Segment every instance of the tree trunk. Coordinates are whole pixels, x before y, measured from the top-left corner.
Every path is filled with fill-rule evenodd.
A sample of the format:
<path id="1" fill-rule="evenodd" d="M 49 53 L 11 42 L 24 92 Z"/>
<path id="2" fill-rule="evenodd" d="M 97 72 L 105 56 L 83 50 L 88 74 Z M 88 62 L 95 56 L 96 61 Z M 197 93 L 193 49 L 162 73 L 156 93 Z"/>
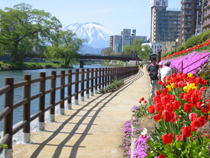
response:
<path id="1" fill-rule="evenodd" d="M 21 54 L 18 53 L 18 48 L 19 42 L 16 42 L 15 44 L 14 51 L 11 53 L 12 57 L 12 61 L 17 62 L 22 62 L 22 58 Z"/>
<path id="2" fill-rule="evenodd" d="M 69 66 L 70 60 L 70 59 L 65 58 L 65 66 Z"/>

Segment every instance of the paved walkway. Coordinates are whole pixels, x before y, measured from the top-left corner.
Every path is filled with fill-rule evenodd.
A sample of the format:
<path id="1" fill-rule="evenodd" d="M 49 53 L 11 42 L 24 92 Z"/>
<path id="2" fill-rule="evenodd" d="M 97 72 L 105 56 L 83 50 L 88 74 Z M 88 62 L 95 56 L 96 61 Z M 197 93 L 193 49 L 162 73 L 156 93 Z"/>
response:
<path id="1" fill-rule="evenodd" d="M 145 68 L 136 75 L 125 80 L 124 86 L 114 93 L 97 94 L 83 102 L 79 102 L 80 105 L 74 105 L 72 110 L 66 110 L 64 115 L 59 115 L 55 117 L 56 122 L 52 123 L 46 123 L 45 127 L 46 131 L 40 132 L 32 132 L 31 136 L 31 140 L 35 144 L 19 144 L 14 146 L 13 151 L 13 158 L 27 158 L 31 157 L 33 158 L 37 157 L 42 158 L 68 158 L 66 157 L 75 158 L 122 158 L 123 152 L 121 148 L 119 148 L 123 134 L 124 126 L 125 121 L 131 120 L 131 108 L 135 105 L 139 105 L 138 100 L 142 97 L 148 98 L 149 94 L 149 78 L 146 74 Z"/>

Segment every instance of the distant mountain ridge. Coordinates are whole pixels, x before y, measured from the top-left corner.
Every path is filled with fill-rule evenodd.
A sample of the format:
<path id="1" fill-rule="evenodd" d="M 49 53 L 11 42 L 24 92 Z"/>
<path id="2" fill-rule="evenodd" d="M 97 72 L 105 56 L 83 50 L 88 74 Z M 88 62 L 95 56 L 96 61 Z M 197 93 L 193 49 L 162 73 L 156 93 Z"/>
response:
<path id="1" fill-rule="evenodd" d="M 72 30 L 75 34 L 76 32 L 77 37 L 84 39 L 88 39 L 86 40 L 89 41 L 83 44 L 94 48 L 100 48 L 100 49 L 104 48 L 109 47 L 110 36 L 114 34 L 114 33 L 104 27 L 102 24 L 94 22 L 87 22 L 85 23 L 76 23 L 68 25 L 63 26 L 63 29 L 61 30 Z"/>

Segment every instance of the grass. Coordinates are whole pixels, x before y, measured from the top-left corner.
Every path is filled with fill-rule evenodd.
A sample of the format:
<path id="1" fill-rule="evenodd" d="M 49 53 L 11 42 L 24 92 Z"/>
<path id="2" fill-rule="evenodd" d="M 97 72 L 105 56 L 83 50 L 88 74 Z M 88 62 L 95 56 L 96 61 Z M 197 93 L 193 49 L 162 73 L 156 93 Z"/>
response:
<path id="1" fill-rule="evenodd" d="M 60 63 L 47 63 L 31 62 L 25 62 L 19 63 L 21 62 L 15 62 L 10 61 L 6 62 L 0 62 L 0 71 L 5 70 L 24 70 L 37 69 L 52 68 L 66 68 L 66 66 Z"/>

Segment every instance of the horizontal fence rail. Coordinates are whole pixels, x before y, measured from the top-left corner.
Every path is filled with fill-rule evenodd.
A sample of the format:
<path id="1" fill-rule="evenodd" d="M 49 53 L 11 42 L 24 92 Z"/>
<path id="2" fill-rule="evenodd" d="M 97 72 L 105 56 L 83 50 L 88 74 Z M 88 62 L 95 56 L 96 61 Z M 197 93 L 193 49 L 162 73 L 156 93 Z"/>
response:
<path id="1" fill-rule="evenodd" d="M 67 70 L 67 74 L 65 70 L 61 70 L 61 74 L 56 74 L 56 71 L 52 71 L 50 76 L 46 76 L 46 72 L 40 72 L 39 78 L 31 79 L 31 75 L 24 75 L 24 81 L 14 83 L 14 78 L 5 78 L 5 86 L 0 89 L 0 95 L 5 95 L 4 102 L 4 109 L 0 113 L 0 121 L 4 118 L 4 136 L 2 139 L 1 144 L 7 144 L 9 149 L 4 149 L 4 154 L 3 152 L 3 157 L 12 157 L 12 138 L 14 134 L 23 129 L 23 143 L 30 143 L 30 122 L 38 118 L 38 130 L 43 131 L 45 127 L 45 112 L 49 110 L 50 117 L 50 122 L 55 122 L 55 106 L 60 104 L 60 114 L 64 116 L 64 104 L 67 100 L 68 110 L 72 109 L 72 97 L 75 96 L 75 105 L 78 105 L 78 95 L 81 94 L 81 101 L 84 101 L 84 91 L 86 94 L 86 98 L 89 98 L 89 91 L 91 96 L 97 93 L 98 90 L 102 88 L 106 88 L 116 79 L 120 80 L 135 74 L 138 73 L 138 67 L 116 67 L 114 68 L 104 68 L 88 69 L 79 71 L 79 69 L 75 69 L 75 73 L 71 70 Z M 23 110 L 23 121 L 18 124 L 14 129 L 13 127 L 13 114 L 15 109 L 22 106 Z M 23 98 L 18 102 L 14 104 L 14 89 L 19 87 L 23 87 Z M 30 116 L 31 110 L 31 101 L 38 98 L 39 99 L 38 112 Z M 39 83 L 39 93 L 31 96 L 32 89 L 30 85 L 35 83 Z M 45 94 L 50 94 L 49 106 L 45 108 Z M 60 100 L 55 103 L 56 97 L 56 91 L 60 91 Z M 46 90 L 46 80 L 50 80 L 50 89 Z M 60 78 L 60 85 L 56 87 L 56 82 L 57 78 Z M 72 94 L 72 85 L 75 85 L 74 94 Z M 67 88 L 67 97 L 65 97 L 65 88 Z M 71 82 L 73 77 L 75 78 L 75 82 Z M 0 154 L 3 150 L 0 147 Z M 79 92 L 79 86 L 81 87 Z M 86 81 L 86 86 L 84 84 Z"/>

